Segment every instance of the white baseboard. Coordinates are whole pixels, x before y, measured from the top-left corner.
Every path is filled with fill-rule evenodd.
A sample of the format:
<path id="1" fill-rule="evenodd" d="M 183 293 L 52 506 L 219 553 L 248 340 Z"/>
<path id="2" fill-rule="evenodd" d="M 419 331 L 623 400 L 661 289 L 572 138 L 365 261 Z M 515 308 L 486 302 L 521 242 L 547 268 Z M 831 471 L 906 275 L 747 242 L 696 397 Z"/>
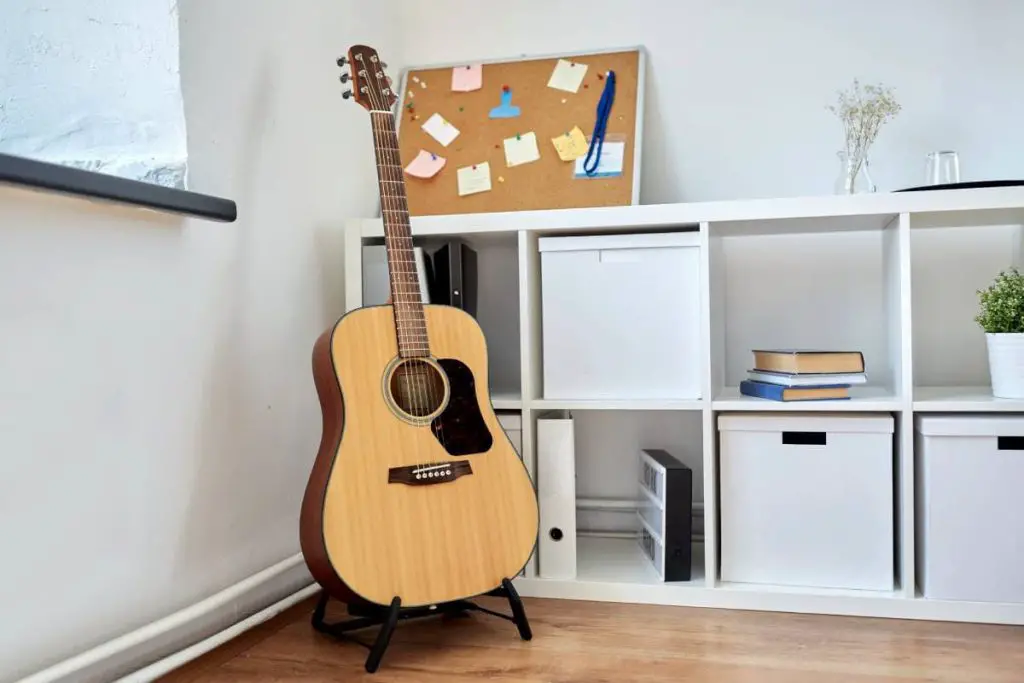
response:
<path id="1" fill-rule="evenodd" d="M 134 681 L 148 680 L 131 675 L 148 671 L 161 675 L 265 620 L 288 606 L 315 592 L 311 588 L 312 579 L 300 554 L 296 554 L 201 601 L 143 627 L 95 647 L 22 679 L 19 683 L 106 683 L 127 677 Z"/>

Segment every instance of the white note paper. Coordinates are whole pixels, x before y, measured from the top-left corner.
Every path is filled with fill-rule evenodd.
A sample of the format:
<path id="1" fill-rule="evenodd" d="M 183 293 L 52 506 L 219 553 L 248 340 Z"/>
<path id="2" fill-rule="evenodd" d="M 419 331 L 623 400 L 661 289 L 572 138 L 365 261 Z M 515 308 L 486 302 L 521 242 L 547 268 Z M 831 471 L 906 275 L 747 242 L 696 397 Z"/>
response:
<path id="1" fill-rule="evenodd" d="M 576 93 L 582 83 L 588 68 L 587 65 L 560 59 L 557 63 L 547 85 L 549 87 L 566 91 Z"/>
<path id="2" fill-rule="evenodd" d="M 540 156 L 536 136 L 534 132 L 522 134 L 504 139 L 504 148 L 507 166 L 511 167 L 539 160 Z"/>
<path id="3" fill-rule="evenodd" d="M 491 190 L 491 181 L 488 161 L 475 165 L 459 168 L 457 172 L 458 192 L 459 196 L 463 196 Z"/>
<path id="4" fill-rule="evenodd" d="M 575 160 L 574 177 L 579 178 L 610 177 L 622 175 L 623 170 L 625 151 L 625 142 L 611 142 L 605 141 L 601 149 L 601 154 L 594 175 L 588 176 L 584 169 L 586 158 L 586 153 Z M 589 166 L 593 166 L 593 158 L 598 153 L 595 147 Z"/>
<path id="5" fill-rule="evenodd" d="M 459 134 L 459 130 L 438 113 L 434 113 L 422 126 L 422 129 L 430 135 L 442 145 L 447 147 Z"/>

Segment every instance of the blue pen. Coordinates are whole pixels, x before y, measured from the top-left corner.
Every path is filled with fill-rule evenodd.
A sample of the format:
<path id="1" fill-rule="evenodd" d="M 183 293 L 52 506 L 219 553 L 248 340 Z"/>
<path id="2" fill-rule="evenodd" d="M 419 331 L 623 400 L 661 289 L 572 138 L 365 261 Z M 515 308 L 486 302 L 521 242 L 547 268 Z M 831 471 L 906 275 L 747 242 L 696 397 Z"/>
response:
<path id="1" fill-rule="evenodd" d="M 583 167 L 588 176 L 593 176 L 597 170 L 603 145 L 607 124 L 614 98 L 615 90 L 615 71 L 608 71 L 604 89 L 598 103 L 595 126 Z M 596 142 L 596 154 L 591 165 L 591 158 L 595 150 Z"/>

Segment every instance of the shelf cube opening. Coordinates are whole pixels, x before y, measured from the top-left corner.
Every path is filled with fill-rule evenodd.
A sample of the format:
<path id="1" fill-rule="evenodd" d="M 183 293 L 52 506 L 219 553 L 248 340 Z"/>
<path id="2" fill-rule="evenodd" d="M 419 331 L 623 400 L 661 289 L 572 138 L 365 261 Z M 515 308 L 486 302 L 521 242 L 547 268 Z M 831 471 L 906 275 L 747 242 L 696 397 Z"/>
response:
<path id="1" fill-rule="evenodd" d="M 794 234 L 745 235 L 741 237 L 716 237 L 713 225 L 710 249 L 711 374 L 716 399 L 739 398 L 738 386 L 752 367 L 754 349 L 810 349 L 856 351 L 863 353 L 868 384 L 850 388 L 851 397 L 875 400 L 898 399 L 901 389 L 901 302 L 898 221 L 881 230 Z"/>
<path id="2" fill-rule="evenodd" d="M 679 584 L 704 586 L 703 531 L 703 454 L 702 415 L 694 411 L 580 411 L 543 414 L 538 418 L 537 438 L 538 484 L 542 520 L 539 571 L 541 578 L 572 578 L 583 581 L 605 581 L 635 583 L 662 583 L 662 578 L 643 548 L 643 530 L 652 528 L 642 522 L 642 507 L 653 498 L 643 493 L 641 485 L 642 471 L 640 453 L 642 449 L 662 449 L 685 464 L 692 472 L 690 546 L 690 580 Z M 671 529 L 659 528 L 647 542 L 670 550 L 678 536 L 680 515 L 674 516 Z M 545 419 L 554 419 L 554 423 L 543 425 Z"/>
<path id="3" fill-rule="evenodd" d="M 975 320 L 979 307 L 978 290 L 986 288 L 1002 270 L 1019 263 L 1022 239 L 1022 227 L 1014 225 L 919 229 L 911 231 L 911 251 L 912 327 L 915 398 L 935 403 L 957 401 L 983 400 L 992 397 L 985 334 Z"/>
<path id="4" fill-rule="evenodd" d="M 464 236 L 432 236 L 414 239 L 416 258 L 424 300 L 430 303 L 454 305 L 471 313 L 480 325 L 487 343 L 491 395 L 507 403 L 521 394 L 519 311 L 519 274 L 518 249 L 514 234 L 491 235 L 489 239 L 468 239 Z M 363 305 L 383 304 L 389 296 L 388 273 L 383 238 L 366 240 L 363 249 Z"/>

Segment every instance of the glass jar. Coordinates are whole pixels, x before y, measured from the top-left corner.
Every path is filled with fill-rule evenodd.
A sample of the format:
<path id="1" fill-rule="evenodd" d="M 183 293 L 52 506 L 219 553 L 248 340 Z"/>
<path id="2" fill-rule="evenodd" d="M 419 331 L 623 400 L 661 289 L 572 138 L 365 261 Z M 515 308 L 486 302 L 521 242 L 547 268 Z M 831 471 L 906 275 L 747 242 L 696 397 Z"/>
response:
<path id="1" fill-rule="evenodd" d="M 858 157 L 852 157 L 845 151 L 838 151 L 837 155 L 839 162 L 839 172 L 834 189 L 836 194 L 851 194 L 872 193 L 876 191 L 876 187 L 871 179 L 869 171 L 869 162 L 866 156 Z"/>

